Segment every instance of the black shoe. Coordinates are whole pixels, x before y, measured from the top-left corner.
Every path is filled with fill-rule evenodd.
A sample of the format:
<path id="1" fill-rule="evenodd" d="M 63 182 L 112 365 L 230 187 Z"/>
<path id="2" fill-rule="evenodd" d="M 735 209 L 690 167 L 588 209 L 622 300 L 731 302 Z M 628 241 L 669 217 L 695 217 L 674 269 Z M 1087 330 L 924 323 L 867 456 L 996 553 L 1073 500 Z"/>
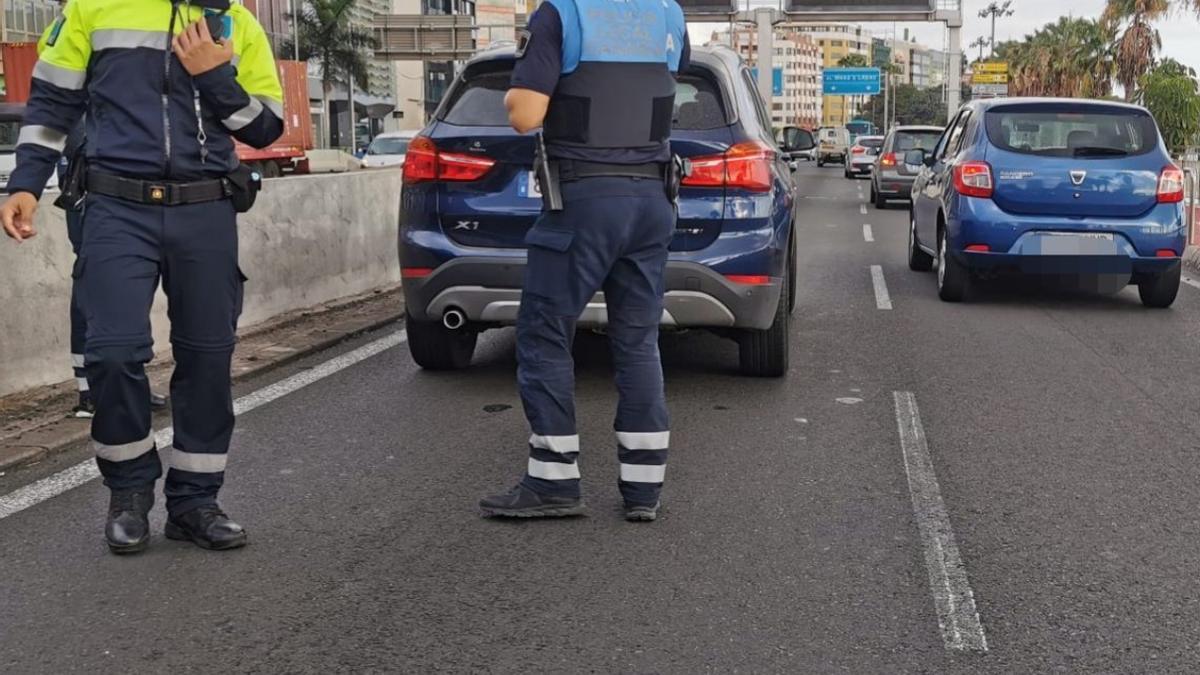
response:
<path id="1" fill-rule="evenodd" d="M 165 535 L 168 539 L 191 542 L 207 550 L 226 550 L 238 548 L 247 545 L 247 533 L 240 525 L 234 522 L 215 504 L 199 507 L 180 516 L 169 517 L 165 527 Z"/>
<path id="2" fill-rule="evenodd" d="M 150 397 L 151 409 L 162 409 L 166 407 L 168 402 L 166 397 L 162 395 L 151 392 Z"/>
<path id="3" fill-rule="evenodd" d="M 90 396 L 90 393 L 82 390 L 79 394 L 79 400 L 77 405 L 71 410 L 71 417 L 82 419 L 90 419 L 94 417 L 95 413 L 95 406 Z"/>
<path id="4" fill-rule="evenodd" d="M 625 508 L 625 519 L 630 522 L 652 522 L 657 519 L 658 511 L 660 507 L 661 503 L 657 503 L 652 506 L 636 505 L 627 504 Z"/>
<path id="5" fill-rule="evenodd" d="M 546 517 L 565 517 L 582 515 L 585 509 L 581 498 L 542 495 L 522 485 L 518 485 L 506 493 L 485 498 L 479 503 L 483 517 L 537 518 Z"/>
<path id="6" fill-rule="evenodd" d="M 112 490 L 105 532 L 106 541 L 111 551 L 117 554 L 128 554 L 140 552 L 146 549 L 150 538 L 148 514 L 154 503 L 153 485 L 143 488 Z"/>

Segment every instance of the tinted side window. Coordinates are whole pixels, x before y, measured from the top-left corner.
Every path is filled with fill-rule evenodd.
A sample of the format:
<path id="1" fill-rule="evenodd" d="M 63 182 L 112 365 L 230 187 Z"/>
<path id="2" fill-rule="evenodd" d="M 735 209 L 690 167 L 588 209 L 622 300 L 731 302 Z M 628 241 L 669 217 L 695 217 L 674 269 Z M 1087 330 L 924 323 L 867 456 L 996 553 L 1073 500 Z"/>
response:
<path id="1" fill-rule="evenodd" d="M 762 129 L 771 135 L 772 126 L 770 118 L 766 110 L 765 105 L 758 94 L 757 85 L 751 76 L 749 69 L 742 69 L 742 76 L 743 82 L 748 88 L 748 94 L 752 101 L 758 116 L 759 123 Z"/>
<path id="2" fill-rule="evenodd" d="M 952 157 L 957 154 L 960 145 L 964 130 L 971 116 L 969 112 L 963 112 L 958 119 L 947 141 L 940 158 L 945 159 Z"/>
<path id="3" fill-rule="evenodd" d="M 502 71 L 468 76 L 461 85 L 455 88 L 442 119 L 449 124 L 464 126 L 487 126 L 506 127 L 510 125 L 504 102 L 504 97 L 510 87 L 511 71 Z"/>

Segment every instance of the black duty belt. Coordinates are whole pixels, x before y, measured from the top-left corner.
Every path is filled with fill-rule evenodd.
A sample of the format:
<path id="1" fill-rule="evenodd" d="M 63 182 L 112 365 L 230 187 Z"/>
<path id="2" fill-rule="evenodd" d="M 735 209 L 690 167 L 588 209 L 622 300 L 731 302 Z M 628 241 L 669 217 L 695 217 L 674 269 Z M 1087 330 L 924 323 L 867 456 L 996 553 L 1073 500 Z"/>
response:
<path id="1" fill-rule="evenodd" d="M 604 163 L 576 160 L 553 160 L 558 166 L 559 181 L 565 182 L 594 177 L 628 177 L 654 179 L 662 180 L 664 178 L 666 165 L 662 163 L 624 164 Z"/>
<path id="2" fill-rule="evenodd" d="M 225 179 L 212 179 L 188 182 L 170 181 L 150 181 L 123 177 L 96 171 L 88 171 L 87 188 L 89 192 L 137 203 L 164 206 L 179 206 L 217 201 L 229 198 L 232 193 Z"/>

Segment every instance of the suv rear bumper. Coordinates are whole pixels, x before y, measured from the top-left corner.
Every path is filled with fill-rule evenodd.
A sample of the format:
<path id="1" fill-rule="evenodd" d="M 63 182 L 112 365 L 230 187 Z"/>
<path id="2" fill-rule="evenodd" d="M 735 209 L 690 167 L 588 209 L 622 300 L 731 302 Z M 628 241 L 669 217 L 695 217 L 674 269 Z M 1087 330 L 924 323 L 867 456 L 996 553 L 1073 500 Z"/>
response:
<path id="1" fill-rule="evenodd" d="M 416 321 L 438 321 L 450 309 L 460 310 L 470 322 L 494 325 L 515 325 L 518 313 L 525 266 L 523 259 L 470 257 L 453 260 L 444 264 L 427 277 L 405 280 L 403 286 L 408 314 Z M 744 328 L 764 330 L 772 325 L 781 294 L 782 280 L 774 277 L 768 284 L 748 285 L 733 283 L 709 268 L 696 263 L 673 261 L 667 264 L 664 309 L 661 325 L 682 328 Z M 580 327 L 602 327 L 608 323 L 603 293 L 597 293 L 580 317 Z"/>

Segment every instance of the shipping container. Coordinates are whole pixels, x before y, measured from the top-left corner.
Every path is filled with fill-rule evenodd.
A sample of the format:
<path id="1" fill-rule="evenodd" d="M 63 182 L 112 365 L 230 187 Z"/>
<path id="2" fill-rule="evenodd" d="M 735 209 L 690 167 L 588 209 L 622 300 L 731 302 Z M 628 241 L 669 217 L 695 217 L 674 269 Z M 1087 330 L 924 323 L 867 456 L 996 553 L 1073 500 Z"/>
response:
<path id="1" fill-rule="evenodd" d="M 314 142 L 308 89 L 307 62 L 281 60 L 277 62 L 284 96 L 284 131 L 281 137 L 269 147 L 260 150 L 238 143 L 237 154 L 243 163 L 256 166 L 265 177 L 276 177 L 287 171 L 307 173 L 306 153 L 313 148 Z"/>
<path id="2" fill-rule="evenodd" d="M 38 58 L 36 43 L 5 43 L 0 46 L 0 58 L 3 62 L 6 90 L 5 101 L 11 103 L 24 103 L 29 99 L 33 71 Z"/>

